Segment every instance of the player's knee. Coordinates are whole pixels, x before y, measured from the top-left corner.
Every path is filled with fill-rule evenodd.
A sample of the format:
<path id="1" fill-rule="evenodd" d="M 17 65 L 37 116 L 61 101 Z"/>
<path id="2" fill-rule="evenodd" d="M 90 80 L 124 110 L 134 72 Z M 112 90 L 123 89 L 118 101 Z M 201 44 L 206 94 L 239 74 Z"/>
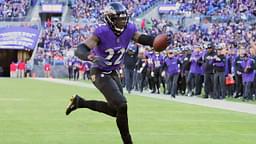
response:
<path id="1" fill-rule="evenodd" d="M 121 114 L 126 113 L 127 113 L 127 103 L 124 103 L 120 104 L 117 108 L 117 112 Z"/>

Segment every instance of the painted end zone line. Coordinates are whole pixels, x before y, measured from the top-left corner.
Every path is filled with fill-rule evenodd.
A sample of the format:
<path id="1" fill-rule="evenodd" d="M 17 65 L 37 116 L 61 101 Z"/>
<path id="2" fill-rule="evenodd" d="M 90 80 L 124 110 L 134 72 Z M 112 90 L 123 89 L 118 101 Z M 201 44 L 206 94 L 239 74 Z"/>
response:
<path id="1" fill-rule="evenodd" d="M 140 96 L 153 98 L 158 99 L 167 100 L 171 100 L 177 102 L 202 106 L 208 107 L 221 109 L 234 111 L 239 112 L 247 113 L 252 114 L 256 114 L 256 105 L 246 103 L 232 102 L 227 101 L 223 100 L 205 99 L 196 97 L 178 96 L 175 99 L 167 96 L 165 95 L 158 94 L 154 94 L 146 93 L 148 92 L 143 93 L 132 91 L 132 95 L 133 94 Z M 60 79 L 56 79 L 38 78 L 33 78 L 36 80 L 40 80 L 45 81 L 62 84 L 68 85 L 72 85 L 77 86 L 89 88 L 96 88 L 92 85 L 94 84 L 89 84 L 82 82 L 78 82 Z"/>

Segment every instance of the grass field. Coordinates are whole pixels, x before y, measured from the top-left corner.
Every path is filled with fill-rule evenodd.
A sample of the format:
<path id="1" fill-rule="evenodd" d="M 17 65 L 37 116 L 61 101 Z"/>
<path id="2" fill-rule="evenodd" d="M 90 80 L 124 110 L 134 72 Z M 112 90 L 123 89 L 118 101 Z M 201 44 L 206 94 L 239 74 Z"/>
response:
<path id="1" fill-rule="evenodd" d="M 89 99 L 102 99 L 101 94 L 94 89 L 90 89 L 74 86 L 70 86 L 34 80 L 25 79 L 21 80 L 17 79 L 0 79 L 0 144 L 104 144 L 121 144 L 119 133 L 116 127 L 114 118 L 90 111 L 86 109 L 81 109 L 73 113 L 69 116 L 64 115 L 66 105 L 70 96 L 77 93 Z M 256 115 L 228 111 L 197 106 L 167 101 L 130 95 L 128 96 L 129 108 L 129 117 L 130 127 L 135 144 L 255 144 L 256 130 Z"/>

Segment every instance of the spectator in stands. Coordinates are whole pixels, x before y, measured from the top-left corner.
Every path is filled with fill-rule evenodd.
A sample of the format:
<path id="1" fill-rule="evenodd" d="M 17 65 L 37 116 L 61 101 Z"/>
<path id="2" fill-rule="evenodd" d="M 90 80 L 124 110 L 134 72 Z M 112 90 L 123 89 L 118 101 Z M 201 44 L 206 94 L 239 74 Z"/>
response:
<path id="1" fill-rule="evenodd" d="M 30 2 L 32 1 L 28 0 L 5 0 L 1 3 L 0 4 L 0 18 L 2 18 L 6 20 L 8 20 L 8 18 L 22 18 L 27 15 L 27 13 L 30 7 Z"/>
<path id="2" fill-rule="evenodd" d="M 24 61 L 22 60 L 18 62 L 18 78 L 24 78 L 25 71 L 26 65 Z"/>
<path id="3" fill-rule="evenodd" d="M 111 1 L 112 0 L 95 0 L 91 1 L 79 0 L 72 0 L 72 6 L 71 4 L 72 10 L 72 12 L 75 19 L 75 21 L 79 21 L 81 18 L 84 21 L 89 22 L 87 21 L 98 19 L 96 18 L 100 17 L 101 11 L 107 3 Z M 123 1 L 124 5 L 128 8 L 128 13 L 131 14 L 131 18 L 137 17 L 138 16 L 151 7 L 158 1 L 156 0 L 143 0 L 139 1 L 135 0 L 125 0 Z"/>
<path id="4" fill-rule="evenodd" d="M 33 66 L 31 62 L 29 61 L 27 61 L 26 66 L 26 70 L 25 74 L 27 78 L 31 77 L 32 75 L 32 70 Z"/>
<path id="5" fill-rule="evenodd" d="M 51 64 L 49 63 L 45 63 L 44 68 L 45 77 L 47 78 L 51 77 Z"/>
<path id="6" fill-rule="evenodd" d="M 12 62 L 10 65 L 10 77 L 13 78 L 17 78 L 17 66 L 15 62 Z"/>

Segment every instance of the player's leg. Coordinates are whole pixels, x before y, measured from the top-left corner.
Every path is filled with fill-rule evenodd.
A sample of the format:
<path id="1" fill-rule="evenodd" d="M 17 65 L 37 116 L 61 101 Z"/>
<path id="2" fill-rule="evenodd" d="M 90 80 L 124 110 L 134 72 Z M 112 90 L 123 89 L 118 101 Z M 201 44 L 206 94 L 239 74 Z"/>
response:
<path id="1" fill-rule="evenodd" d="M 110 75 L 107 75 L 102 73 L 98 70 L 92 70 L 92 79 L 93 83 L 96 87 L 96 88 L 100 90 L 101 92 L 105 97 L 108 102 L 108 103 L 103 101 L 90 100 L 86 100 L 82 98 L 77 95 L 76 96 L 71 98 L 71 101 L 67 108 L 66 112 L 66 116 L 67 115 L 71 112 L 79 108 L 86 108 L 109 115 L 110 116 L 116 117 L 116 108 L 112 106 L 117 104 L 114 104 L 119 102 L 115 102 L 115 98 L 110 95 L 122 95 L 122 91 L 119 90 L 123 88 L 122 87 L 120 88 L 113 79 Z M 124 98 L 120 99 L 125 102 L 126 102 L 126 99 Z M 109 101 L 111 102 L 110 104 Z"/>
<path id="2" fill-rule="evenodd" d="M 92 110 L 104 113 L 111 116 L 116 116 L 116 122 L 123 140 L 124 144 L 132 144 L 131 136 L 130 136 L 128 124 L 127 108 L 127 104 L 126 99 L 123 95 L 122 86 L 117 74 L 115 73 L 110 75 L 108 74 L 104 74 L 96 70 L 97 71 L 92 71 L 92 77 L 96 77 L 94 78 L 96 79 L 92 78 L 93 82 L 97 89 L 99 89 L 106 99 L 108 103 L 100 101 L 93 101 L 85 100 L 78 96 L 75 97 L 72 101 L 67 110 L 70 108 L 71 110 L 72 111 L 78 108 L 88 108 Z M 73 110 L 72 108 L 72 104 L 73 104 L 75 108 Z"/>
<path id="3" fill-rule="evenodd" d="M 113 96 L 117 98 L 115 99 L 119 99 L 115 106 L 117 109 L 117 115 L 116 122 L 120 132 L 122 139 L 124 143 L 125 144 L 132 144 L 132 139 L 129 130 L 128 120 L 128 116 L 127 111 L 128 111 L 127 104 L 125 97 L 123 95 L 123 91 L 120 79 L 119 79 L 117 74 L 114 73 L 112 76 L 116 83 L 119 88 L 119 90 L 122 95 L 115 95 Z M 125 101 L 123 99 L 124 97 Z M 118 94 L 117 92 L 116 94 Z"/>
<path id="4" fill-rule="evenodd" d="M 72 97 L 68 106 L 66 110 L 66 115 L 68 115 L 73 111 L 79 108 L 88 108 L 92 110 L 104 113 L 110 116 L 116 117 L 116 110 L 108 105 L 108 103 L 102 101 L 90 100 L 86 100 L 77 95 L 76 95 Z"/>
<path id="5" fill-rule="evenodd" d="M 94 85 L 99 89 L 106 99 L 109 105 L 110 106 L 116 110 L 116 122 L 120 132 L 124 144 L 132 144 L 132 140 L 130 135 L 128 123 L 127 108 L 127 103 L 126 99 L 123 95 L 123 90 L 122 85 L 117 73 L 115 72 L 111 73 L 113 74 L 108 75 L 102 74 L 104 73 L 98 74 L 97 73 L 96 78 L 94 82 Z M 101 112 L 101 110 L 99 108 L 97 111 Z"/>

